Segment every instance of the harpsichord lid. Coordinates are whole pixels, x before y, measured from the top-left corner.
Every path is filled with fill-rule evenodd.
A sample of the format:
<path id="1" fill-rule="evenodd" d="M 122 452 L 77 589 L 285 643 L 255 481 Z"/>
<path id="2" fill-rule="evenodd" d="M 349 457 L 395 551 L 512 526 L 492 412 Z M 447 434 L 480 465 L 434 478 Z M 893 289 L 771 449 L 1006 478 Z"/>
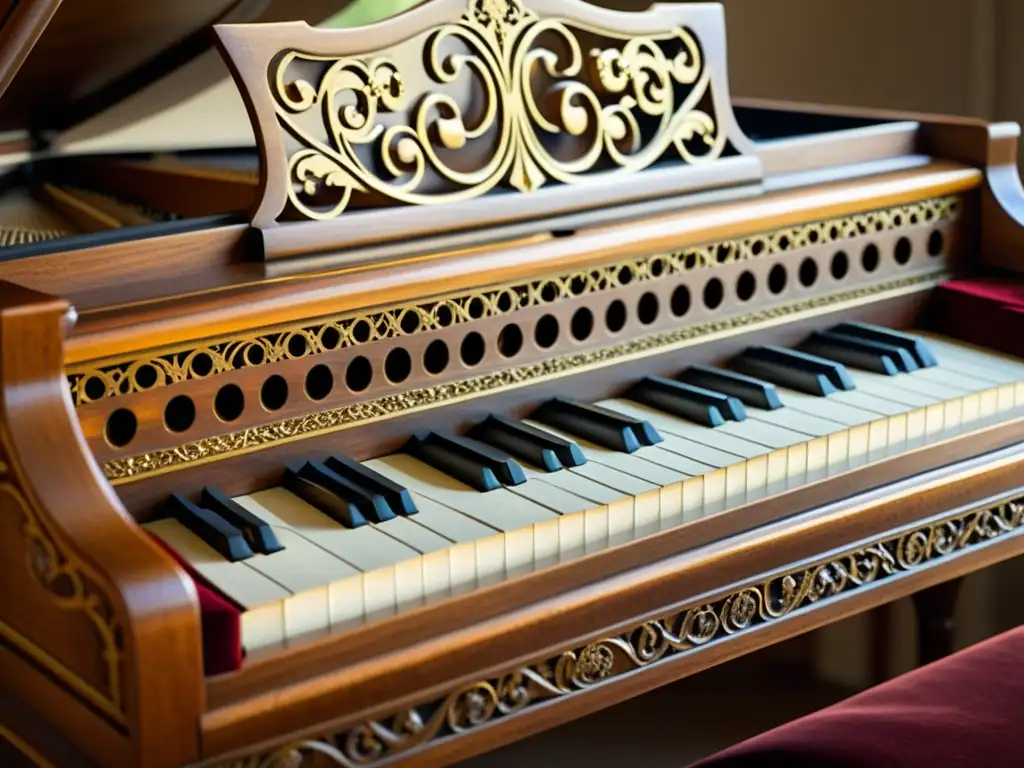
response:
<path id="1" fill-rule="evenodd" d="M 352 0 L 0 0 L 0 132 L 28 131 L 37 136 L 62 130 L 124 99 L 209 50 L 214 42 L 209 30 L 214 23 L 303 20 L 316 24 L 345 7 Z M 146 97 L 146 107 L 154 112 L 180 101 L 184 94 L 169 90 Z M 189 81 L 188 88 L 198 90 L 226 73 L 223 68 L 209 71 L 210 82 Z"/>

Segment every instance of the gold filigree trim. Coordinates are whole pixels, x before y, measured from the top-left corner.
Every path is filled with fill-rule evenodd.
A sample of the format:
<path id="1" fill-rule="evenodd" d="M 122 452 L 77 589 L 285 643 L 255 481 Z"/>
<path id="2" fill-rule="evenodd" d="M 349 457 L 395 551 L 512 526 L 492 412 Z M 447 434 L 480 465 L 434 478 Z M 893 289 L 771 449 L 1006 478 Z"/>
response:
<path id="1" fill-rule="evenodd" d="M 902 578 L 942 560 L 1006 537 L 1020 535 L 1024 527 L 1024 497 L 995 506 L 959 513 L 814 563 L 635 627 L 619 635 L 597 641 L 454 691 L 450 695 L 347 730 L 287 744 L 257 755 L 221 764 L 223 768 L 296 768 L 324 764 L 324 760 L 346 768 L 372 765 L 449 739 L 522 712 L 541 703 L 572 696 L 637 670 L 661 664 L 709 645 L 785 619 L 798 611 L 813 609 L 880 582 Z"/>
<path id="2" fill-rule="evenodd" d="M 99 586 L 102 578 L 90 567 L 59 545 L 55 536 L 22 491 L 22 483 L 16 470 L 8 463 L 6 456 L 0 455 L 0 492 L 13 502 L 8 508 L 20 510 L 23 518 L 22 532 L 26 540 L 25 567 L 61 610 L 83 613 L 93 627 L 102 648 L 101 667 L 104 671 L 105 685 L 100 689 L 93 686 L 5 622 L 0 621 L 0 635 L 48 670 L 103 713 L 119 724 L 125 724 L 121 679 L 123 633 L 109 601 Z"/>
<path id="3" fill-rule="evenodd" d="M 76 407 L 109 397 L 116 397 L 241 369 L 277 363 L 377 341 L 401 337 L 498 316 L 575 297 L 611 291 L 632 283 L 658 280 L 692 270 L 780 254 L 820 244 L 837 242 L 874 233 L 955 219 L 962 204 L 958 196 L 946 196 L 889 208 L 799 225 L 740 239 L 716 242 L 675 252 L 539 278 L 533 281 L 458 293 L 431 302 L 388 307 L 372 313 L 350 313 L 308 325 L 301 325 L 213 341 L 202 347 L 162 351 L 149 357 L 124 361 L 95 361 L 70 369 L 68 379 Z"/>
<path id="4" fill-rule="evenodd" d="M 638 172 L 669 156 L 688 164 L 713 161 L 723 154 L 728 139 L 715 120 L 711 70 L 694 32 L 681 26 L 663 33 L 630 39 L 614 31 L 587 28 L 562 18 L 540 18 L 517 0 L 470 0 L 458 21 L 433 27 L 422 39 L 422 55 L 401 65 L 389 55 L 372 58 L 318 56 L 286 50 L 270 64 L 270 93 L 279 125 L 294 146 L 287 160 L 289 206 L 280 217 L 331 220 L 342 214 L 354 196 L 419 205 L 451 203 L 478 197 L 502 185 L 527 193 L 549 183 L 580 184 Z M 409 88 L 416 82 L 430 83 L 424 88 Z"/>
<path id="5" fill-rule="evenodd" d="M 948 275 L 942 270 L 836 293 L 817 296 L 802 301 L 737 316 L 719 319 L 635 338 L 614 346 L 584 351 L 430 387 L 420 388 L 191 442 L 173 448 L 111 460 L 102 466 L 109 481 L 117 483 L 264 448 L 268 446 L 439 406 L 557 378 L 711 339 L 749 331 L 752 327 L 768 325 L 787 320 L 796 314 L 809 315 L 833 310 L 840 304 L 855 303 L 884 294 L 894 294 L 935 284 Z"/>

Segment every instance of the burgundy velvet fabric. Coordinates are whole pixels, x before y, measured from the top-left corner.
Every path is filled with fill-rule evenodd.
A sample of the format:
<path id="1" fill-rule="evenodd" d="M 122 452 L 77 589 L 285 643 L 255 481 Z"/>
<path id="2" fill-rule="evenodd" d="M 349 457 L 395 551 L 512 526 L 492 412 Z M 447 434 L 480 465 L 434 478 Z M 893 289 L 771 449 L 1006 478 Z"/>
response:
<path id="1" fill-rule="evenodd" d="M 1024 626 L 875 687 L 835 705 L 748 740 L 696 764 L 693 768 L 759 768 L 767 766 L 842 768 L 1017 768 L 1024 766 L 1024 737 L 1019 730 L 1024 704 Z"/>
<path id="2" fill-rule="evenodd" d="M 1004 278 L 974 278 L 976 279 L 950 281 L 937 288 L 933 296 L 932 313 L 935 330 L 953 338 L 1024 358 L 1024 280 Z"/>
<path id="3" fill-rule="evenodd" d="M 233 671 L 240 668 L 243 656 L 241 641 L 241 610 L 215 590 L 185 561 L 159 538 L 152 536 L 153 541 L 171 556 L 191 577 L 196 587 L 199 601 L 203 651 L 204 673 L 208 676 Z"/>

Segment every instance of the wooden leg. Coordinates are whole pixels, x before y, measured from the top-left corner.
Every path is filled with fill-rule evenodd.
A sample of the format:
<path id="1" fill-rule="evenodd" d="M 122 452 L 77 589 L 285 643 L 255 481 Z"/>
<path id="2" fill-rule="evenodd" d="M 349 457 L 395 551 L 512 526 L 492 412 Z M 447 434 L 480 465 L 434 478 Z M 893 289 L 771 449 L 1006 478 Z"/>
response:
<path id="1" fill-rule="evenodd" d="M 947 656 L 954 651 L 954 614 L 961 583 L 961 579 L 955 579 L 918 592 L 912 596 L 918 622 L 918 664 L 923 665 Z"/>

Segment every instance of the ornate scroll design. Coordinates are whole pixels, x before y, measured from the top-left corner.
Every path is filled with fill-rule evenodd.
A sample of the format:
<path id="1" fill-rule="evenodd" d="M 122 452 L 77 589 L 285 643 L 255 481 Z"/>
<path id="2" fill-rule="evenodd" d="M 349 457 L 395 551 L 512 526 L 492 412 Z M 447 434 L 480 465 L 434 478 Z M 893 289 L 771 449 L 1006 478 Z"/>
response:
<path id="1" fill-rule="evenodd" d="M 711 161 L 723 154 L 727 138 L 716 122 L 711 95 L 711 69 L 693 32 L 681 27 L 664 33 L 630 39 L 615 31 L 592 29 L 563 19 L 538 17 L 518 0 L 468 0 L 465 12 L 455 22 L 434 27 L 422 43 L 423 73 L 431 84 L 425 89 L 409 87 L 422 74 L 388 56 L 373 58 L 319 56 L 292 50 L 275 58 L 269 73 L 274 110 L 281 127 L 300 147 L 288 156 L 288 197 L 294 216 L 320 220 L 334 219 L 347 208 L 354 193 L 415 205 L 446 203 L 477 197 L 504 183 L 524 193 L 549 183 L 580 184 L 599 176 L 633 173 L 648 167 L 670 152 L 687 164 Z M 468 144 L 479 159 L 466 167 Z M 474 94 L 472 99 L 458 98 L 459 89 Z"/>
<path id="2" fill-rule="evenodd" d="M 125 724 L 122 684 L 123 632 L 112 605 L 100 586 L 101 578 L 93 569 L 60 544 L 57 538 L 22 490 L 23 484 L 15 467 L 11 465 L 5 451 L 0 446 L 0 493 L 7 497 L 10 503 L 6 508 L 19 510 L 23 521 L 21 529 L 25 539 L 25 565 L 32 577 L 61 610 L 83 613 L 95 631 L 102 649 L 100 666 L 103 671 L 104 684 L 99 688 L 84 680 L 15 629 L 0 620 L 0 634 L 41 665 L 49 669 L 52 674 L 108 717 L 120 724 Z"/>
<path id="3" fill-rule="evenodd" d="M 322 759 L 347 768 L 372 765 L 436 742 L 455 737 L 547 701 L 572 696 L 636 670 L 668 662 L 674 658 L 824 604 L 885 580 L 904 577 L 930 564 L 1024 531 L 1024 497 L 998 505 L 957 514 L 910 530 L 785 573 L 656 620 L 648 621 L 616 636 L 605 638 L 547 659 L 456 690 L 448 696 L 345 731 L 280 746 L 265 753 L 222 764 L 223 768 L 298 768 L 323 764 Z"/>
<path id="4" fill-rule="evenodd" d="M 534 383 L 568 373 L 577 373 L 633 356 L 656 353 L 716 334 L 730 334 L 742 329 L 793 315 L 827 309 L 841 303 L 936 282 L 948 276 L 947 272 L 939 270 L 843 292 L 816 296 L 803 301 L 637 337 L 617 345 L 578 352 L 434 386 L 415 389 L 216 436 L 205 438 L 167 449 L 110 460 L 102 465 L 106 476 L 112 482 L 125 481 L 235 454 L 258 450 L 279 442 L 303 438 L 409 412 L 452 403 L 468 398 Z"/>
<path id="5" fill-rule="evenodd" d="M 948 196 L 785 228 L 740 239 L 714 242 L 674 252 L 543 277 L 532 281 L 458 293 L 427 303 L 393 306 L 373 312 L 350 313 L 318 322 L 217 340 L 205 346 L 163 351 L 157 355 L 118 362 L 94 361 L 70 370 L 68 377 L 75 406 L 232 371 L 276 363 L 386 339 L 402 337 L 507 314 L 569 298 L 614 290 L 628 283 L 655 281 L 692 270 L 785 253 L 812 246 L 842 241 L 869 234 L 955 219 L 961 207 L 960 197 Z"/>

